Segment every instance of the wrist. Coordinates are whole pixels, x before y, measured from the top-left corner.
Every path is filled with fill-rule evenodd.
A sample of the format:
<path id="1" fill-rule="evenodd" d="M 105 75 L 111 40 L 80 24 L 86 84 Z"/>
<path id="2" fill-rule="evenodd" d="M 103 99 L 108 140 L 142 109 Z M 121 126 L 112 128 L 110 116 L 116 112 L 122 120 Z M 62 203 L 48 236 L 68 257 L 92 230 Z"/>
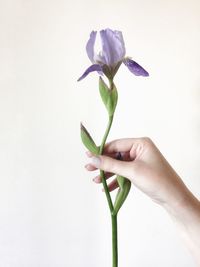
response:
<path id="1" fill-rule="evenodd" d="M 188 188 L 184 186 L 184 187 L 178 195 L 173 197 L 169 201 L 162 204 L 162 205 L 172 218 L 174 220 L 180 225 L 180 224 L 185 228 L 189 229 L 193 225 L 197 223 L 200 223 L 200 203 L 198 199 L 190 192 Z"/>
<path id="2" fill-rule="evenodd" d="M 199 255 L 200 247 L 200 203 L 198 199 L 188 190 L 187 191 L 180 200 L 176 202 L 172 205 L 165 204 L 164 207 L 167 211 L 175 224 L 180 234 L 180 235 L 186 244 L 189 250 L 196 260 L 198 264 L 199 267 L 200 265 L 200 253 Z"/>

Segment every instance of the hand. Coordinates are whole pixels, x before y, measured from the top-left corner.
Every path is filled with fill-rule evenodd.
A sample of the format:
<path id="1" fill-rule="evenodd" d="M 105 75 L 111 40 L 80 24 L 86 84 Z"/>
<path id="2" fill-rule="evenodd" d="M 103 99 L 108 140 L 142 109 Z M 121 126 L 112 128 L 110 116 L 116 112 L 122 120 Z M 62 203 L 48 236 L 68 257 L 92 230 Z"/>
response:
<path id="1" fill-rule="evenodd" d="M 92 160 L 92 162 L 86 165 L 86 170 L 93 171 L 97 169 L 105 170 L 107 179 L 115 174 L 121 175 L 131 180 L 133 184 L 146 194 L 154 201 L 162 205 L 167 211 L 179 229 L 181 235 L 185 241 L 191 252 L 197 260 L 198 266 L 200 266 L 200 203 L 196 197 L 191 193 L 177 174 L 169 164 L 155 145 L 149 138 L 132 138 L 128 139 L 124 139 L 116 140 L 106 144 L 104 151 L 104 155 L 96 157 L 89 153 L 87 153 Z M 118 187 L 117 181 L 114 179 L 108 186 L 110 191 Z M 100 176 L 96 176 L 93 180 L 97 183 L 101 182 Z M 119 155 L 123 156 L 121 160 L 116 159 Z"/>
<path id="2" fill-rule="evenodd" d="M 119 139 L 106 144 L 103 156 L 94 157 L 89 151 L 88 156 L 92 158 L 92 162 L 86 165 L 86 170 L 93 171 L 98 168 L 104 170 L 108 179 L 115 174 L 121 175 L 131 180 L 133 184 L 146 194 L 153 200 L 160 204 L 166 204 L 175 203 L 184 199 L 188 190 L 180 178 L 169 164 L 155 145 L 149 138 L 130 138 L 128 139 Z M 116 179 L 115 178 L 108 186 L 110 191 L 115 190 L 118 186 Z M 100 176 L 96 176 L 93 180 L 97 183 L 101 182 Z M 122 160 L 117 160 L 116 157 L 120 153 Z"/>

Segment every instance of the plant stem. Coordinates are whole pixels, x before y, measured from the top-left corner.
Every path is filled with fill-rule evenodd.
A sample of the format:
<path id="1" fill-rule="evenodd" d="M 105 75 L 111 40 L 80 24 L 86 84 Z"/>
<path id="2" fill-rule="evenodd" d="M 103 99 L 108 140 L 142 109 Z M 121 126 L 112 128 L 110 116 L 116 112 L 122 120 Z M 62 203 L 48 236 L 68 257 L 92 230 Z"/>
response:
<path id="1" fill-rule="evenodd" d="M 109 191 L 106 181 L 105 175 L 104 171 L 100 170 L 100 174 L 102 181 L 104 189 L 107 199 L 109 207 L 111 213 L 112 215 L 113 209 L 113 205 L 111 197 Z M 112 125 L 113 120 L 113 116 L 109 116 L 109 121 L 103 138 L 102 141 L 100 148 L 100 154 L 102 155 L 104 147 L 105 144 L 111 127 Z"/>
<path id="2" fill-rule="evenodd" d="M 117 229 L 117 215 L 111 215 L 112 223 L 112 253 L 113 263 L 113 267 L 117 267 L 118 265 L 118 246 Z"/>
<path id="3" fill-rule="evenodd" d="M 107 199 L 111 215 L 112 227 L 112 257 L 113 267 L 118 267 L 118 249 L 117 232 L 117 214 L 113 215 L 113 211 L 114 209 L 112 201 L 109 190 L 107 184 L 105 175 L 104 171 L 100 170 L 100 174 L 102 181 L 104 189 Z M 100 153 L 102 156 L 103 152 L 104 146 L 106 142 L 110 129 L 112 125 L 113 119 L 113 115 L 108 117 L 110 118 L 109 119 L 107 127 L 100 147 Z"/>
<path id="4" fill-rule="evenodd" d="M 112 213 L 114 208 L 113 207 L 112 199 L 111 198 L 108 187 L 107 185 L 104 171 L 100 170 L 100 174 L 103 185 L 107 200 L 109 207 L 111 215 Z"/>
<path id="5" fill-rule="evenodd" d="M 104 146 L 106 142 L 110 129 L 112 125 L 113 119 L 114 116 L 112 115 L 113 116 L 109 116 L 109 119 L 107 127 L 104 135 L 102 141 L 100 148 L 100 154 L 104 153 L 103 152 Z"/>

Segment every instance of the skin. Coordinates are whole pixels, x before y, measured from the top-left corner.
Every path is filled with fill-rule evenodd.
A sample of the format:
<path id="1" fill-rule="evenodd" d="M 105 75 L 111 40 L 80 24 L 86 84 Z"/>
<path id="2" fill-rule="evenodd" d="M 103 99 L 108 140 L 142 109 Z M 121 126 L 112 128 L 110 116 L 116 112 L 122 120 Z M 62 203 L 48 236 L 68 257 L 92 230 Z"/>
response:
<path id="1" fill-rule="evenodd" d="M 126 139 L 119 139 L 106 144 L 103 155 L 97 157 L 88 152 L 86 153 L 91 160 L 85 167 L 88 171 L 94 171 L 98 169 L 104 170 L 108 179 L 115 174 L 121 175 L 127 178 L 138 188 L 147 195 L 155 202 L 162 206 L 168 213 L 177 227 L 181 235 L 189 249 L 197 261 L 198 266 L 200 266 L 200 201 L 192 194 L 178 175 L 170 165 L 155 145 L 149 138 L 130 138 Z M 110 191 L 115 190 L 118 186 L 116 179 L 115 179 L 107 185 Z M 95 183 L 101 183 L 101 178 L 97 176 L 93 179 Z M 117 160 L 120 151 L 122 158 L 121 160 Z"/>

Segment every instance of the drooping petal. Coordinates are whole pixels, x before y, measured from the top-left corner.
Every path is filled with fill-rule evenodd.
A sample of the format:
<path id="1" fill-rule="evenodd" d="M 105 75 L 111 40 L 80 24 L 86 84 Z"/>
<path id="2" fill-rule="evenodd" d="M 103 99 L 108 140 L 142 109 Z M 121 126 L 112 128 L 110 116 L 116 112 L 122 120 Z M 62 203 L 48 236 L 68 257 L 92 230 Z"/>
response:
<path id="1" fill-rule="evenodd" d="M 92 63 L 94 63 L 94 45 L 96 40 L 96 36 L 97 32 L 96 31 L 92 31 L 90 35 L 90 37 L 86 45 L 86 48 L 87 54 Z"/>
<path id="2" fill-rule="evenodd" d="M 117 63 L 123 60 L 123 59 L 125 55 L 125 46 L 122 34 L 120 31 L 112 31 L 111 29 L 107 29 L 105 30 L 101 30 L 100 33 L 102 44 L 102 57 L 104 60 L 104 62 L 103 63 L 109 66 L 113 66 Z"/>
<path id="3" fill-rule="evenodd" d="M 83 79 L 91 72 L 97 71 L 101 76 L 103 73 L 102 66 L 98 64 L 94 64 L 92 65 L 87 69 L 86 70 L 83 74 L 77 81 L 79 81 Z"/>
<path id="4" fill-rule="evenodd" d="M 149 73 L 142 67 L 136 62 L 132 60 L 129 58 L 125 58 L 123 61 L 123 62 L 134 75 L 138 76 L 142 76 L 146 77 L 149 76 Z"/>

